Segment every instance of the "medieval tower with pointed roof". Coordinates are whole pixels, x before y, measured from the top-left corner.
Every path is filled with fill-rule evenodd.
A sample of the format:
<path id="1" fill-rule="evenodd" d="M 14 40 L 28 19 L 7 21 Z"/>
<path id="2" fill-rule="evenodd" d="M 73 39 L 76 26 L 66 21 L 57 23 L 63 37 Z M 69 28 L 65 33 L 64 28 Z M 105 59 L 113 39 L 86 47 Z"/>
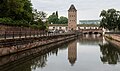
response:
<path id="1" fill-rule="evenodd" d="M 77 26 L 77 11 L 74 5 L 72 4 L 69 9 L 68 12 L 68 30 L 76 30 Z"/>

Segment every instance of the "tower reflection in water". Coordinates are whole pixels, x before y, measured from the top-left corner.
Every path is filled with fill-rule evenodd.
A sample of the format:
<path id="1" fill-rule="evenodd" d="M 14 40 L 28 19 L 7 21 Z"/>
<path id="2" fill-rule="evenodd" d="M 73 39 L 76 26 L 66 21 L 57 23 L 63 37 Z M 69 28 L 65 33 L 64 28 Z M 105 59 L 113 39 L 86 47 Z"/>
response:
<path id="1" fill-rule="evenodd" d="M 73 66 L 75 63 L 77 59 L 77 41 L 72 41 L 74 42 L 69 43 L 68 48 L 68 59 L 71 65 Z"/>

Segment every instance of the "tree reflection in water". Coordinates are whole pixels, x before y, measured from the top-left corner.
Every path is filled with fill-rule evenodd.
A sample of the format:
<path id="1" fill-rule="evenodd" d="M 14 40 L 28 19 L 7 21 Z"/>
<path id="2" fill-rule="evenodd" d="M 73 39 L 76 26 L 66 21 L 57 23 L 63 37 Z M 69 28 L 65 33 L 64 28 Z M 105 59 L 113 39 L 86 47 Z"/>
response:
<path id="1" fill-rule="evenodd" d="M 118 64 L 116 63 L 120 62 L 120 49 L 118 49 L 111 44 L 109 43 L 107 43 L 103 45 L 100 45 L 100 50 L 102 54 L 102 56 L 100 56 L 101 60 L 103 63 L 112 64 Z"/>
<path id="2" fill-rule="evenodd" d="M 62 50 L 67 49 L 68 44 L 67 46 L 68 42 L 65 46 L 65 44 L 58 48 L 54 49 L 51 51 L 47 53 L 45 53 L 45 54 L 40 56 L 36 58 L 31 61 L 32 62 L 31 65 L 31 69 L 37 70 L 35 69 L 40 68 L 42 68 L 46 66 L 47 65 L 46 61 L 47 63 L 47 58 L 52 55 L 56 55 L 56 57 L 59 51 L 57 50 Z"/>
<path id="3" fill-rule="evenodd" d="M 46 51 L 46 49 L 43 51 L 38 52 L 25 57 L 12 62 L 7 63 L 9 64 L 6 63 L 5 65 L 1 66 L 0 67 L 0 71 L 9 71 L 7 70 L 12 71 L 33 71 L 37 69 L 38 68 L 43 68 L 47 65 L 48 57 L 50 57 L 52 55 L 56 55 L 57 56 L 59 51 L 62 50 L 63 50 L 67 49 L 68 43 L 64 44 L 60 44 L 58 47 L 58 45 L 54 46 L 51 47 L 51 49 L 47 49 Z M 24 53 L 22 53 L 22 55 L 25 54 L 29 54 L 30 52 L 34 52 L 35 50 L 39 50 L 39 48 L 35 48 L 37 49 L 31 49 L 29 52 L 29 50 Z M 9 61 L 9 58 L 13 57 L 13 59 L 15 59 L 14 56 L 11 55 L 11 56 L 7 58 Z M 40 47 L 43 48 L 44 47 L 45 48 L 49 46 L 51 45 L 49 45 L 47 46 Z M 1 61 L 3 61 L 2 59 Z M 6 67 L 8 68 L 5 68 Z"/>

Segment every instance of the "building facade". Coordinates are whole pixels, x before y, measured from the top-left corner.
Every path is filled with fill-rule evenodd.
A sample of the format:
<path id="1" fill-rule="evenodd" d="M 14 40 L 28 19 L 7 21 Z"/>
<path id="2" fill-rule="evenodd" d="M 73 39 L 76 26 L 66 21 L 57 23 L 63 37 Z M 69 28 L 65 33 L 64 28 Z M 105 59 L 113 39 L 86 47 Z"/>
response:
<path id="1" fill-rule="evenodd" d="M 77 24 L 77 11 L 74 5 L 72 4 L 69 9 L 68 12 L 68 30 L 76 30 Z"/>
<path id="2" fill-rule="evenodd" d="M 79 24 L 100 24 L 100 20 L 79 20 Z"/>
<path id="3" fill-rule="evenodd" d="M 78 25 L 77 23 L 77 11 L 74 5 L 71 5 L 69 9 L 68 10 L 68 24 L 49 24 L 49 25 L 48 29 L 53 30 L 53 31 L 58 30 L 66 32 L 72 30 L 90 30 L 88 29 L 92 30 L 90 29 L 96 30 L 101 28 L 99 28 L 100 20 L 80 20 Z"/>

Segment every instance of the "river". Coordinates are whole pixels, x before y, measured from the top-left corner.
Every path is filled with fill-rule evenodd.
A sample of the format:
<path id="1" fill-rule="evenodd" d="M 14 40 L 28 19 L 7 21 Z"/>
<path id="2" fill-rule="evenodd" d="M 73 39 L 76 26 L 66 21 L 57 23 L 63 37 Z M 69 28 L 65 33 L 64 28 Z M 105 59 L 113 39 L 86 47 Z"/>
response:
<path id="1" fill-rule="evenodd" d="M 11 67 L 9 70 L 10 71 L 120 71 L 120 49 L 118 49 L 111 44 L 106 41 L 105 41 L 104 37 L 92 35 L 84 35 L 86 36 L 75 38 L 77 39 L 68 43 L 65 43 L 60 46 L 56 46 L 56 49 L 55 49 L 51 51 L 38 56 L 32 56 L 33 58 L 29 60 L 27 60 L 18 64 L 18 65 L 12 67 L 12 64 Z M 2 71 L 1 69 L 0 71 Z M 9 65 L 8 66 L 9 68 Z"/>

